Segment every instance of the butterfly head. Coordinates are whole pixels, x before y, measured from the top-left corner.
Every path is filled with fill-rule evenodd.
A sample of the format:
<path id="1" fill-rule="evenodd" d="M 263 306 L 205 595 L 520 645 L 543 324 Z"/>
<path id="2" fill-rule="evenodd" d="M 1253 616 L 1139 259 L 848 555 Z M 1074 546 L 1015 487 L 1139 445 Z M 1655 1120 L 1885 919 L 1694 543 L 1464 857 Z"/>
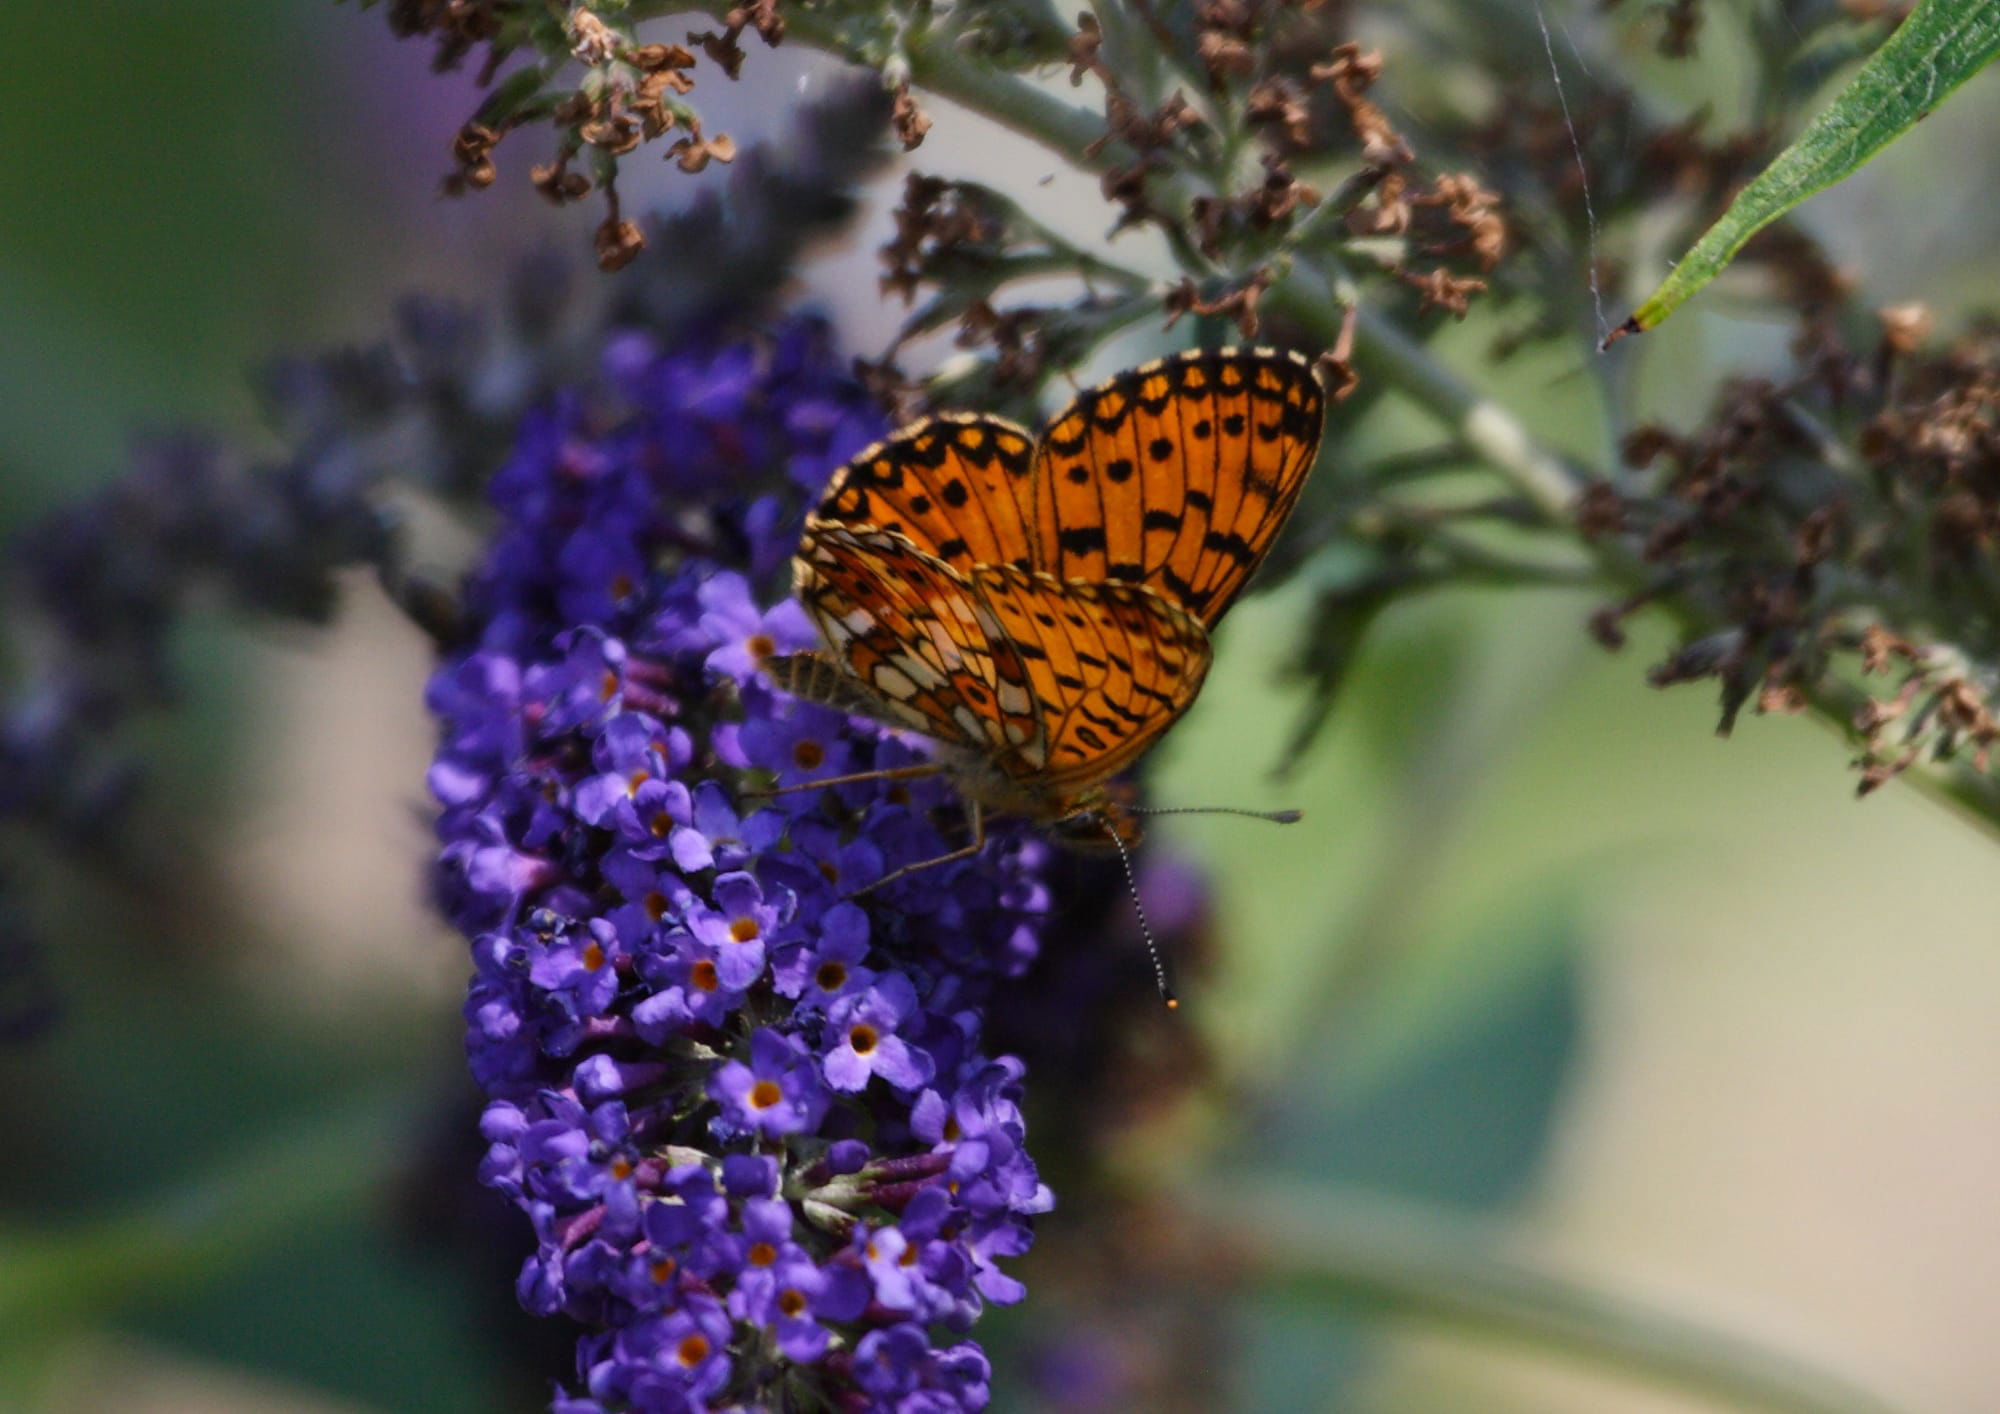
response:
<path id="1" fill-rule="evenodd" d="M 1144 831 L 1139 819 L 1112 790 L 1100 786 L 1091 788 L 1072 798 L 1050 824 L 1051 833 L 1064 845 L 1088 853 L 1110 853 L 1134 848 L 1142 841 Z"/>

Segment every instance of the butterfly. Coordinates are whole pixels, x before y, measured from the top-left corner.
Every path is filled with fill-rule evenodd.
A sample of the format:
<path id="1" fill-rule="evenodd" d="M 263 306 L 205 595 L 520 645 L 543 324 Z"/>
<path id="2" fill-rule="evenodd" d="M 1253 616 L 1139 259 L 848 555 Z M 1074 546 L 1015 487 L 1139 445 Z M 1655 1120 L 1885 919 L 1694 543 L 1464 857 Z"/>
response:
<path id="1" fill-rule="evenodd" d="M 1324 421 L 1325 390 L 1302 354 L 1259 347 L 1190 351 L 1127 371 L 1076 397 L 1037 436 L 991 414 L 947 413 L 917 421 L 861 452 L 836 473 L 806 525 L 793 562 L 795 593 L 822 635 L 825 651 L 767 658 L 766 675 L 793 695 L 925 735 L 937 745 L 933 761 L 822 782 L 949 775 L 966 803 L 972 843 L 948 854 L 897 869 L 876 883 L 979 852 L 985 809 L 1026 817 L 1074 843 L 1129 845 L 1140 837 L 1136 820 L 1108 789 L 1194 702 L 1211 663 L 1210 633 L 1271 547 L 1315 462 Z"/>

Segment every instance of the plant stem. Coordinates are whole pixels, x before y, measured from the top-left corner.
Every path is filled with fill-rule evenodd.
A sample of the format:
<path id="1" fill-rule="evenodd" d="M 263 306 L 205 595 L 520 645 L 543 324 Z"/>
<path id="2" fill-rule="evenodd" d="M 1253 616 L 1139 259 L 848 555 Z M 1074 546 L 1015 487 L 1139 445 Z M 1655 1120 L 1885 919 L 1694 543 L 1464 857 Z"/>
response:
<path id="1" fill-rule="evenodd" d="M 1618 1374 L 1713 1397 L 1719 1408 L 1784 1411 L 1788 1414 L 1887 1414 L 1895 1407 L 1843 1379 L 1725 1332 L 1612 1295 L 1521 1260 L 1497 1256 L 1487 1235 L 1441 1216 L 1372 1196 L 1316 1188 L 1211 1183 L 1185 1197 L 1257 1281 L 1300 1296 L 1471 1332 L 1507 1343 L 1602 1365 Z"/>

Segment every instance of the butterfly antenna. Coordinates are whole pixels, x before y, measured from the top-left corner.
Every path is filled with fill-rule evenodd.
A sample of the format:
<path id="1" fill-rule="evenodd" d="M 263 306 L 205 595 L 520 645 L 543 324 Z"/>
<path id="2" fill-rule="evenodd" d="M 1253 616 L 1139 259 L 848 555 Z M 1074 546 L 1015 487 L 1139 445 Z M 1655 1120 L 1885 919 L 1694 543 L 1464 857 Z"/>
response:
<path id="1" fill-rule="evenodd" d="M 1128 813 L 1139 815 L 1154 816 L 1189 814 L 1206 814 L 1229 815 L 1281 824 L 1298 823 L 1302 818 L 1302 811 L 1295 809 L 1264 811 L 1230 807 L 1178 807 L 1156 808 L 1126 806 Z"/>
<path id="2" fill-rule="evenodd" d="M 1106 821 L 1106 833 L 1118 850 L 1127 880 L 1137 919 L 1155 973 L 1156 983 L 1165 1007 L 1170 1011 L 1178 1009 L 1178 999 L 1171 985 L 1165 963 L 1146 916 L 1129 850 L 1109 821 Z"/>

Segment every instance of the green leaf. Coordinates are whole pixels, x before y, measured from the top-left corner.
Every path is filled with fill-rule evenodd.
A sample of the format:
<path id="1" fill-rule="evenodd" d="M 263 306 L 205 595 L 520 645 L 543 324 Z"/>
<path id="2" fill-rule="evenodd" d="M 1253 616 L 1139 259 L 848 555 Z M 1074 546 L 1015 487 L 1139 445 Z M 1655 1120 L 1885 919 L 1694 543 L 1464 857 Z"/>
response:
<path id="1" fill-rule="evenodd" d="M 1864 65 L 1829 107 L 1745 189 L 1645 302 L 1603 342 L 1606 346 L 1622 337 L 1652 329 L 1715 277 L 1752 235 L 1811 196 L 1845 178 L 1918 121 L 2000 52 L 2000 7 L 1991 0 L 1924 0 Z"/>

